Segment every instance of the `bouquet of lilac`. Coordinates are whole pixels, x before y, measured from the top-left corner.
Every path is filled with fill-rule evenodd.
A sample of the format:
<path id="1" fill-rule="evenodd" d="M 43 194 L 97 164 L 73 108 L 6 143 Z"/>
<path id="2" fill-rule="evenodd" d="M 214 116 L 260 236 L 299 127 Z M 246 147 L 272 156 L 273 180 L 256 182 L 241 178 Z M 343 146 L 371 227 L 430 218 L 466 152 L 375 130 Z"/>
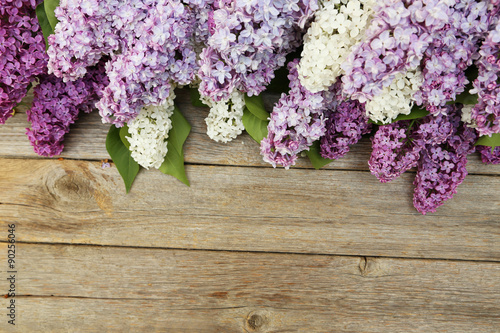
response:
<path id="1" fill-rule="evenodd" d="M 433 212 L 454 194 L 466 175 L 467 155 L 478 149 L 485 163 L 500 163 L 500 83 L 497 78 L 500 73 L 500 4 L 498 0 L 478 1 L 439 0 L 409 1 L 385 0 L 379 2 L 332 0 L 322 2 L 313 22 L 306 34 L 301 60 L 290 68 L 290 93 L 282 97 L 272 112 L 268 126 L 268 136 L 261 141 L 261 152 L 265 160 L 273 165 L 280 164 L 286 168 L 294 164 L 300 152 L 305 151 L 315 166 L 319 167 L 346 154 L 349 144 L 354 144 L 376 124 L 378 128 L 372 138 L 373 151 L 369 163 L 370 171 L 383 182 L 388 182 L 411 168 L 418 168 L 415 179 L 414 206 L 422 213 Z"/>
<path id="2" fill-rule="evenodd" d="M 105 146 L 124 180 L 128 192 L 140 168 L 157 168 L 189 185 L 184 169 L 183 146 L 191 127 L 176 106 L 174 89 L 189 86 L 198 90 L 197 103 L 210 107 L 206 122 L 208 136 L 218 142 L 229 142 L 245 130 L 259 143 L 262 159 L 274 166 L 292 167 L 299 157 L 306 155 L 317 169 L 343 156 L 364 136 L 371 135 L 372 151 L 367 167 L 382 182 L 389 182 L 410 169 L 416 169 L 413 205 L 423 214 L 434 211 L 454 194 L 466 175 L 467 155 L 478 151 L 484 163 L 500 163 L 500 0 L 321 0 L 238 1 L 215 0 L 89 0 L 44 0 L 0 0 L 0 123 L 4 123 L 34 82 L 34 100 L 27 114 L 31 126 L 26 133 L 36 153 L 46 157 L 62 153 L 64 137 L 80 114 L 98 109 L 103 123 L 111 124 Z M 289 82 L 269 115 L 259 97 L 274 80 Z M 279 77 L 279 68 L 288 69 L 287 77 Z"/>

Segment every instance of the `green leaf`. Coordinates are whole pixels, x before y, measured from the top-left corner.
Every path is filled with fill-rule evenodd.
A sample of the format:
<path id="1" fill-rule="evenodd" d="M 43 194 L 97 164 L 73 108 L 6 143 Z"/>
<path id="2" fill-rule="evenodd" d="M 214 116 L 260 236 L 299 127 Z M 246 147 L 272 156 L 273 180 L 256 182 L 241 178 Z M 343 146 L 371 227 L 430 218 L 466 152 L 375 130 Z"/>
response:
<path id="1" fill-rule="evenodd" d="M 268 134 L 268 130 L 267 128 L 269 121 L 260 119 L 251 112 L 245 107 L 244 113 L 242 119 L 243 124 L 248 134 L 256 141 L 260 143 L 265 136 L 266 138 Z"/>
<path id="2" fill-rule="evenodd" d="M 484 136 L 479 137 L 479 138 L 475 144 L 476 146 L 479 145 L 487 146 L 492 147 L 496 147 L 500 146 L 500 133 L 494 133 L 490 136 L 492 137 L 486 135 Z"/>
<path id="3" fill-rule="evenodd" d="M 190 94 L 192 105 L 196 107 L 207 107 L 209 106 L 205 104 L 201 101 L 201 97 L 199 92 L 198 89 L 194 88 L 190 88 Z"/>
<path id="4" fill-rule="evenodd" d="M 260 95 L 256 96 L 248 97 L 250 96 L 245 95 L 245 104 L 248 110 L 255 116 L 260 119 L 264 121 L 267 121 L 269 114 L 265 109 L 263 101 L 261 96 Z"/>
<path id="5" fill-rule="evenodd" d="M 55 9 L 59 6 L 59 0 L 44 0 L 43 5 L 44 3 L 45 12 L 49 23 L 53 31 L 55 30 L 55 25 L 59 22 L 54 13 Z"/>
<path id="6" fill-rule="evenodd" d="M 191 186 L 185 172 L 184 162 L 183 145 L 188 136 L 191 129 L 190 125 L 176 106 L 171 119 L 172 123 L 172 127 L 169 132 L 169 136 L 167 146 L 168 151 L 163 163 L 159 169 L 162 173 L 172 175 L 188 186 Z"/>
<path id="7" fill-rule="evenodd" d="M 422 118 L 428 115 L 429 113 L 428 111 L 423 108 L 414 105 L 410 113 L 411 114 L 406 115 L 402 114 L 398 115 L 391 123 L 402 120 L 410 120 Z M 370 120 L 367 122 L 372 123 L 378 125 L 388 125 L 386 124 L 381 122 L 377 122 Z"/>
<path id="8" fill-rule="evenodd" d="M 51 25 L 47 16 L 44 3 L 40 3 L 36 8 L 36 14 L 46 43 L 46 47 L 48 50 L 49 45 L 47 39 L 49 35 L 53 34 L 53 29 Z"/>
<path id="9" fill-rule="evenodd" d="M 320 143 L 319 141 L 315 141 L 308 151 L 306 151 L 306 155 L 307 155 L 312 164 L 315 169 L 319 169 L 333 161 L 333 160 L 323 158 L 320 153 Z"/>
<path id="10" fill-rule="evenodd" d="M 120 129 L 113 125 L 112 125 L 108 133 L 106 140 L 106 148 L 110 156 L 117 168 L 121 176 L 124 181 L 127 193 L 129 192 L 133 182 L 138 173 L 140 168 L 138 163 L 131 157 L 131 153 L 121 140 L 120 133 Z"/>
<path id="11" fill-rule="evenodd" d="M 457 103 L 461 103 L 465 105 L 473 105 L 477 104 L 478 100 L 478 95 L 476 94 L 470 94 L 467 89 L 466 91 L 457 96 L 454 102 L 452 102 L 452 104 Z"/>
<path id="12" fill-rule="evenodd" d="M 125 145 L 128 150 L 130 146 L 130 142 L 126 138 L 126 136 L 130 136 L 129 132 L 128 128 L 129 129 L 127 124 L 124 124 L 124 126 L 120 128 L 120 133 L 119 131 L 121 142 Z"/>

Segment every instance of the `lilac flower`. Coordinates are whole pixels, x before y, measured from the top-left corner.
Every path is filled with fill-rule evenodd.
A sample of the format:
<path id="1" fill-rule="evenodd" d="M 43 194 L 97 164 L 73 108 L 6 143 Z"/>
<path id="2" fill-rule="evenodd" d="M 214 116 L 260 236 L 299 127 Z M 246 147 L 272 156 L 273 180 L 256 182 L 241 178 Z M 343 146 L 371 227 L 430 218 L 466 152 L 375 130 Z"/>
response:
<path id="1" fill-rule="evenodd" d="M 482 44 L 479 53 L 479 58 L 476 64 L 478 68 L 478 77 L 473 83 L 474 89 L 470 92 L 478 94 L 478 102 L 472 110 L 472 119 L 480 136 L 496 133 L 500 133 L 500 84 L 498 79 L 500 75 L 500 7 L 498 4 L 491 7 L 494 8 L 488 12 L 488 28 L 489 32 Z"/>
<path id="2" fill-rule="evenodd" d="M 368 118 L 363 104 L 355 100 L 343 100 L 341 96 L 341 84 L 338 80 L 330 89 L 329 93 L 326 93 L 325 100 L 326 116 L 325 126 L 326 130 L 320 141 L 320 152 L 323 157 L 329 159 L 337 159 L 344 156 L 350 150 L 349 146 L 355 144 L 361 139 L 362 135 L 369 133 L 372 127 L 368 122 Z"/>
<path id="3" fill-rule="evenodd" d="M 32 107 L 27 112 L 28 120 L 31 124 L 31 128 L 27 128 L 27 135 L 37 154 L 44 156 L 50 156 L 59 155 L 63 149 L 63 142 L 65 134 L 69 132 L 70 125 L 74 123 L 80 112 L 90 113 L 93 110 L 95 102 L 100 98 L 103 87 L 107 85 L 107 78 L 104 73 L 104 61 L 97 66 L 90 68 L 84 78 L 73 81 L 63 82 L 63 79 L 55 77 L 54 75 L 41 75 L 39 78 L 40 82 L 34 89 L 34 98 Z"/>
<path id="4" fill-rule="evenodd" d="M 419 158 L 422 146 L 416 144 L 411 138 L 409 134 L 411 121 L 399 121 L 386 125 L 380 126 L 376 133 L 372 138 L 372 153 L 368 163 L 371 173 L 377 177 L 383 183 L 388 182 L 398 177 L 403 173 L 411 168 L 416 166 Z"/>
<path id="5" fill-rule="evenodd" d="M 417 172 L 414 182 L 414 206 L 421 213 L 433 212 L 445 201 L 451 198 L 467 174 L 465 167 L 467 162 L 467 155 L 475 151 L 474 143 L 477 137 L 474 130 L 465 126 L 461 121 L 461 109 L 454 105 L 447 105 L 445 110 L 436 115 L 431 114 L 423 119 L 400 121 L 387 125 L 381 126 L 373 138 L 373 151 L 369 162 L 370 170 L 382 182 L 390 181 L 409 169 L 416 166 Z"/>
<path id="6" fill-rule="evenodd" d="M 488 164 L 500 164 L 500 146 L 494 147 L 494 148 L 486 146 L 477 146 L 477 150 L 480 152 L 481 156 L 482 162 Z"/>
<path id="7" fill-rule="evenodd" d="M 382 93 L 382 89 L 390 84 L 397 74 L 416 69 L 423 60 L 424 88 L 415 97 L 418 105 L 430 103 L 434 111 L 463 91 L 467 81 L 462 71 L 471 64 L 477 42 L 484 30 L 484 16 L 486 8 L 485 2 L 451 0 L 405 1 L 382 0 L 374 9 L 374 17 L 367 29 L 364 41 L 357 45 L 347 59 L 341 66 L 345 73 L 342 79 L 345 94 L 363 102 Z"/>
<path id="8" fill-rule="evenodd" d="M 432 113 L 437 113 L 446 102 L 455 100 L 456 96 L 463 92 L 468 81 L 465 75 L 465 69 L 470 66 L 477 55 L 480 40 L 484 38 L 487 31 L 487 2 L 477 2 L 473 0 L 461 1 L 454 6 L 450 21 L 443 29 L 436 30 L 431 34 L 432 40 L 422 60 L 422 67 L 423 83 L 420 91 L 416 93 L 415 98 L 419 105 L 424 105 Z"/>
<path id="9" fill-rule="evenodd" d="M 475 151 L 474 143 L 477 137 L 474 130 L 465 126 L 460 120 L 461 112 L 459 108 L 455 106 L 448 106 L 446 111 L 447 115 L 443 116 L 449 124 L 443 123 L 434 129 L 434 137 L 439 139 L 426 145 L 421 151 L 421 157 L 418 163 L 416 176 L 414 182 L 415 187 L 413 203 L 416 209 L 423 214 L 430 212 L 435 212 L 437 208 L 454 195 L 467 174 L 466 166 L 467 162 L 467 156 Z M 442 126 L 451 126 L 451 132 L 443 142 L 446 130 L 438 128 Z"/>
<path id="10" fill-rule="evenodd" d="M 215 102 L 228 100 L 234 90 L 246 93 L 250 96 L 257 95 L 264 90 L 274 76 L 274 71 L 284 65 L 286 55 L 300 45 L 300 34 L 307 21 L 318 7 L 316 0 L 274 1 L 270 0 L 248 1 L 228 1 L 218 0 L 213 2 L 212 9 L 208 17 L 208 26 L 209 34 L 206 46 L 200 54 L 200 67 L 198 73 L 200 80 L 199 90 L 202 97 L 209 98 Z"/>
<path id="11" fill-rule="evenodd" d="M 0 0 L 0 124 L 3 124 L 12 114 L 12 110 L 22 99 L 26 95 L 29 84 L 34 80 L 36 76 L 46 71 L 46 65 L 47 57 L 45 51 L 45 43 L 35 13 L 35 5 L 41 1 L 14 1 Z"/>
<path id="12" fill-rule="evenodd" d="M 279 164 L 286 168 L 294 165 L 299 153 L 304 150 L 308 150 L 312 143 L 320 138 L 325 132 L 325 120 L 323 116 L 324 106 L 324 100 L 321 93 L 312 93 L 305 89 L 301 84 L 298 77 L 297 67 L 299 60 L 297 59 L 288 64 L 290 84 L 290 90 L 288 94 L 283 94 L 271 113 L 270 121 L 268 125 L 268 136 L 261 141 L 261 154 L 264 160 L 275 167 Z"/>
<path id="13" fill-rule="evenodd" d="M 369 100 L 382 93 L 382 89 L 391 83 L 396 74 L 416 69 L 420 64 L 425 52 L 432 40 L 432 36 L 438 31 L 445 29 L 450 22 L 455 1 L 412 1 L 406 0 L 402 1 L 382 0 L 375 6 L 373 20 L 365 32 L 366 36 L 364 40 L 356 46 L 345 62 L 341 66 L 345 74 L 342 78 L 344 93 L 349 96 L 362 102 Z"/>
<path id="14" fill-rule="evenodd" d="M 96 64 L 103 56 L 108 55 L 110 59 L 105 67 L 109 80 L 109 85 L 104 88 L 102 98 L 96 104 L 104 121 L 120 126 L 136 117 L 143 106 L 157 105 L 167 98 L 172 88 L 172 81 L 185 86 L 194 80 L 197 68 L 195 48 L 204 35 L 197 28 L 195 21 L 198 17 L 203 21 L 203 10 L 197 6 L 205 7 L 208 1 L 169 1 L 159 0 L 145 1 L 129 0 L 120 2 L 112 0 L 99 1 L 93 0 L 90 4 L 82 0 L 62 0 L 55 13 L 60 22 L 55 29 L 55 34 L 49 37 L 49 72 L 68 80 L 74 80 L 84 76 L 88 67 Z"/>

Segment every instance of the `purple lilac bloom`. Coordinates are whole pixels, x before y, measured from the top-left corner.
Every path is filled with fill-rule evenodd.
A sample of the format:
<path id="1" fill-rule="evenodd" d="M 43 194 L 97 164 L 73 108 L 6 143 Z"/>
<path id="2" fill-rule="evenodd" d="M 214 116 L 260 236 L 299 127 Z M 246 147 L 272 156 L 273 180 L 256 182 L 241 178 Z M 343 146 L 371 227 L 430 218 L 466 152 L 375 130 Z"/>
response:
<path id="1" fill-rule="evenodd" d="M 477 126 L 476 129 L 480 136 L 496 133 L 500 133 L 500 37 L 500 5 L 497 0 L 496 4 L 491 6 L 489 14 L 489 32 L 479 51 L 480 56 L 476 64 L 478 68 L 478 77 L 473 83 L 474 89 L 470 92 L 478 94 L 478 102 L 472 110 L 472 118 Z"/>
<path id="2" fill-rule="evenodd" d="M 325 125 L 326 130 L 320 141 L 320 152 L 323 157 L 329 159 L 337 159 L 343 156 L 349 152 L 350 146 L 356 143 L 361 139 L 362 135 L 369 133 L 372 127 L 369 123 L 364 104 L 356 100 L 346 99 L 345 101 L 342 97 L 340 80 L 330 87 L 329 92 L 325 92 L 325 108 L 327 109 L 325 113 L 326 120 Z"/>
<path id="3" fill-rule="evenodd" d="M 63 149 L 63 142 L 65 134 L 69 132 L 70 125 L 74 123 L 80 112 L 90 113 L 95 106 L 95 102 L 102 96 L 101 90 L 108 84 L 108 79 L 104 72 L 104 62 L 102 61 L 97 66 L 91 67 L 87 70 L 87 74 L 82 78 L 75 81 L 66 81 L 53 75 L 41 75 L 39 78 L 40 82 L 34 89 L 34 94 L 33 105 L 27 112 L 28 120 L 31 124 L 31 128 L 27 128 L 27 135 L 36 153 L 42 156 L 50 156 L 59 155 Z"/>
<path id="4" fill-rule="evenodd" d="M 325 123 L 323 115 L 324 106 L 322 93 L 311 93 L 302 86 L 298 77 L 297 66 L 300 60 L 296 59 L 288 64 L 290 73 L 288 77 L 290 81 L 290 90 L 288 94 L 283 94 L 271 113 L 270 121 L 268 125 L 268 136 L 261 141 L 261 154 L 264 160 L 275 167 L 279 164 L 286 168 L 294 165 L 299 153 L 304 150 L 308 150 L 312 143 L 320 138 L 325 133 Z"/>
<path id="5" fill-rule="evenodd" d="M 477 146 L 477 150 L 480 152 L 481 156 L 482 162 L 488 164 L 500 164 L 500 146 L 495 147 L 483 146 Z"/>
<path id="6" fill-rule="evenodd" d="M 411 121 L 399 121 L 386 125 L 380 126 L 376 133 L 372 138 L 372 153 L 368 163 L 370 172 L 378 178 L 381 182 L 386 183 L 398 177 L 403 173 L 411 168 L 416 166 L 419 158 L 422 147 L 414 142 L 409 135 Z"/>
<path id="7" fill-rule="evenodd" d="M 432 35 L 437 31 L 445 30 L 451 19 L 453 12 L 453 5 L 460 2 L 456 0 L 447 1 L 443 0 L 406 0 L 402 1 L 390 0 L 380 0 L 374 10 L 374 18 L 367 29 L 365 41 L 357 45 L 346 61 L 341 66 L 345 73 L 342 78 L 344 94 L 364 102 L 381 93 L 383 88 L 392 82 L 396 74 L 418 67 L 426 49 L 432 41 Z"/>
<path id="8" fill-rule="evenodd" d="M 227 100 L 234 90 L 245 92 L 250 96 L 257 95 L 264 90 L 274 76 L 274 71 L 285 64 L 285 56 L 299 46 L 302 31 L 308 20 L 318 8 L 317 0 L 268 0 L 250 1 L 242 0 L 232 1 L 216 0 L 208 18 L 209 36 L 206 48 L 200 53 L 200 68 L 198 72 L 201 81 L 199 86 L 200 94 L 215 101 Z"/>
<path id="9" fill-rule="evenodd" d="M 447 106 L 447 116 L 445 116 L 452 129 L 451 133 L 443 142 L 436 144 L 428 144 L 421 151 L 421 155 L 417 167 L 417 173 L 414 182 L 415 185 L 413 202 L 416 209 L 423 214 L 430 212 L 435 212 L 437 207 L 441 206 L 446 200 L 451 199 L 456 192 L 458 187 L 463 181 L 467 173 L 466 167 L 467 161 L 467 155 L 475 151 L 474 143 L 477 138 L 476 132 L 460 121 L 461 113 L 460 107 L 452 106 Z"/>
<path id="10" fill-rule="evenodd" d="M 465 75 L 465 69 L 470 66 L 479 49 L 479 40 L 484 38 L 488 27 L 487 3 L 473 0 L 459 1 L 455 7 L 449 23 L 442 29 L 435 31 L 432 35 L 432 42 L 426 51 L 422 63 L 422 74 L 424 80 L 420 90 L 414 95 L 418 105 L 425 105 L 428 111 L 435 113 L 442 109 L 446 102 L 455 100 L 456 96 L 463 92 L 468 81 Z"/>
<path id="11" fill-rule="evenodd" d="M 47 57 L 45 51 L 45 42 L 35 14 L 35 6 L 39 2 L 18 0 L 16 1 L 0 0 L 0 124 L 3 124 L 12 114 L 12 110 L 22 99 L 26 95 L 28 86 L 34 79 L 38 75 L 46 71 L 46 65 Z"/>
<path id="12" fill-rule="evenodd" d="M 386 125 L 380 126 L 378 130 L 372 139 L 372 146 L 373 150 L 369 162 L 370 171 L 382 182 L 387 182 L 399 176 L 404 172 L 416 166 L 421 155 L 421 151 L 429 147 L 439 145 L 446 141 L 452 133 L 453 129 L 448 116 L 441 114 L 436 115 L 438 116 L 430 115 L 418 120 L 410 120 L 400 121 Z"/>
<path id="13" fill-rule="evenodd" d="M 137 116 L 143 106 L 158 105 L 169 96 L 173 81 L 185 86 L 193 81 L 198 68 L 196 61 L 195 43 L 204 37 L 196 31 L 196 18 L 202 15 L 201 11 L 195 10 L 197 5 L 204 7 L 207 1 L 154 0 L 148 1 L 128 0 L 124 1 L 106 0 L 101 1 L 93 0 L 62 0 L 55 12 L 59 22 L 55 29 L 55 34 L 49 37 L 49 72 L 68 80 L 74 80 L 84 76 L 88 66 L 94 65 L 105 55 L 111 57 L 105 67 L 109 80 L 109 85 L 104 88 L 102 99 L 96 104 L 104 121 L 120 126 Z M 188 7 L 185 3 L 193 5 Z"/>

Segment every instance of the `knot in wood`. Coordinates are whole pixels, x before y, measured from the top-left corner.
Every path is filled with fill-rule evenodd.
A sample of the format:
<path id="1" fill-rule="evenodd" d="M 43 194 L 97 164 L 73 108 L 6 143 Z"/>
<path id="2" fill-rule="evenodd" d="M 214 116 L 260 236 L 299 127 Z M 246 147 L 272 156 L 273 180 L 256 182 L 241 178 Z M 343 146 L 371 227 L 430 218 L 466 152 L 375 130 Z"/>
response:
<path id="1" fill-rule="evenodd" d="M 268 325 L 269 319 L 265 311 L 261 310 L 257 311 L 252 311 L 252 312 L 248 314 L 245 324 L 245 328 L 247 332 L 265 332 L 265 330 Z"/>
<path id="2" fill-rule="evenodd" d="M 264 323 L 264 319 L 259 315 L 255 314 L 248 318 L 248 324 L 250 327 L 251 328 L 255 330 L 255 329 L 260 328 Z"/>

